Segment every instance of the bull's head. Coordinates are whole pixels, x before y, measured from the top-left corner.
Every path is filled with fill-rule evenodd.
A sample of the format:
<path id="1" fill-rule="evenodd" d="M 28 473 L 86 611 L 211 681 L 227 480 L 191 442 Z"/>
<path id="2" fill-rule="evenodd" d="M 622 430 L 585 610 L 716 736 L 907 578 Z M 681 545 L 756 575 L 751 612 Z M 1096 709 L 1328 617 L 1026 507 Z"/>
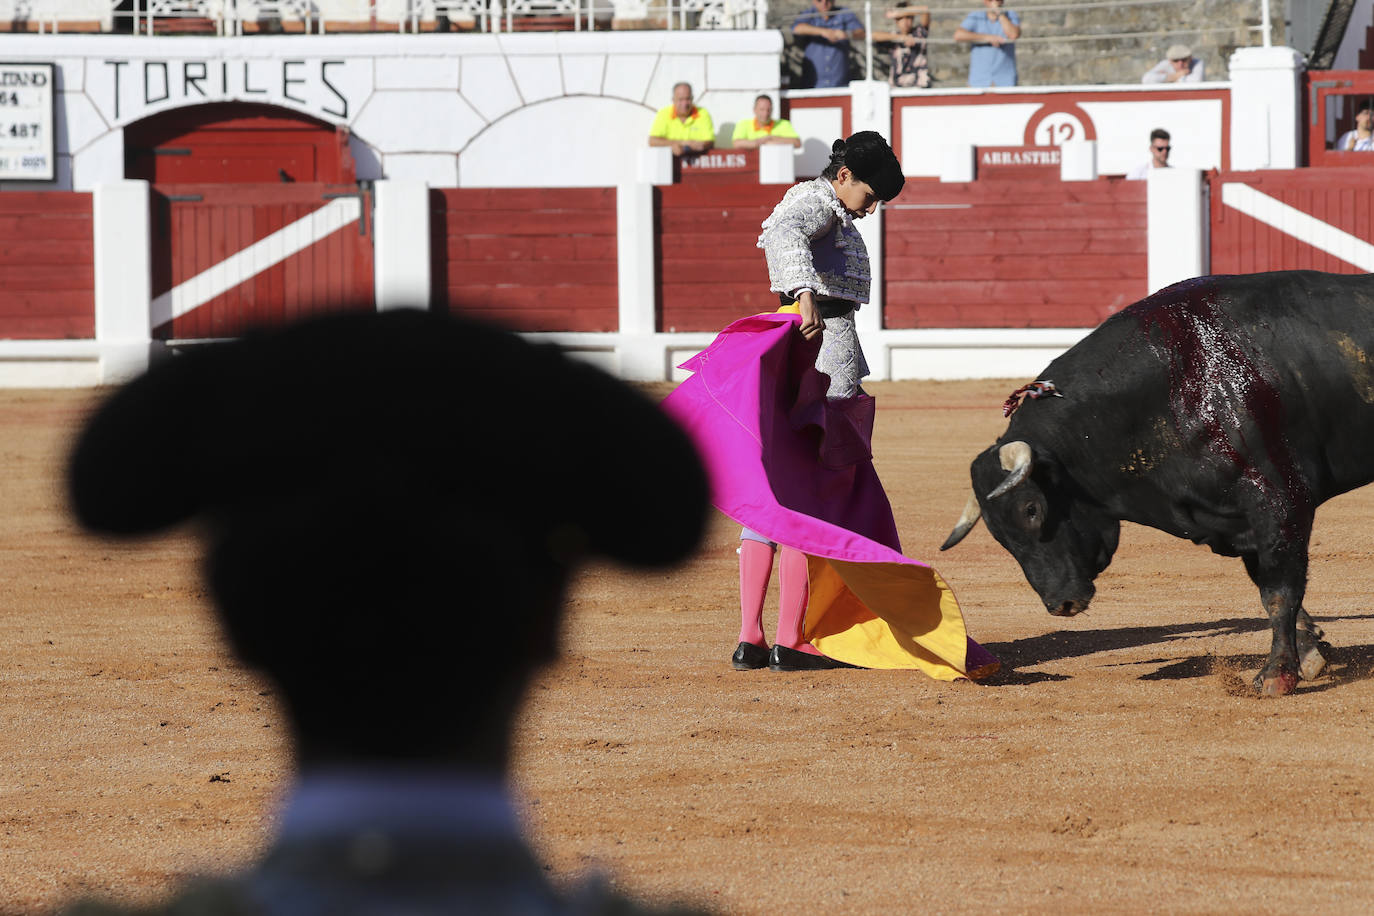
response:
<path id="1" fill-rule="evenodd" d="M 1069 617 L 1086 609 L 1095 593 L 1093 580 L 1110 562 L 1119 541 L 1119 522 L 1091 503 L 1075 496 L 1076 486 L 1051 455 L 1036 456 L 1029 442 L 1015 441 L 988 448 L 972 462 L 971 473 L 974 490 L 958 523 L 940 549 L 945 551 L 960 542 L 982 516 L 994 538 L 1012 554 L 1051 614 Z"/>

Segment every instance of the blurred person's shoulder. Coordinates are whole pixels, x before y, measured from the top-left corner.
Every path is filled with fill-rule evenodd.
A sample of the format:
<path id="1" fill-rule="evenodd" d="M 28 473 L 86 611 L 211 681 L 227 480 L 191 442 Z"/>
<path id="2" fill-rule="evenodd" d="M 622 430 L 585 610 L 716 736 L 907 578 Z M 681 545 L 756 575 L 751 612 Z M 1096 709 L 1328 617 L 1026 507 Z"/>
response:
<path id="1" fill-rule="evenodd" d="M 506 911 L 487 898 L 471 908 L 453 904 L 452 898 L 431 908 L 415 907 L 415 900 L 408 901 L 404 912 L 440 916 L 613 916 L 715 916 L 715 911 L 686 903 L 650 904 L 619 895 L 603 881 L 592 881 L 565 897 L 545 900 L 547 907 L 532 915 L 529 910 L 530 897 L 520 895 Z M 266 916 L 275 912 L 274 908 L 265 908 L 249 894 L 243 883 L 230 879 L 206 879 L 192 882 L 170 899 L 151 905 L 126 905 L 108 901 L 82 900 L 59 911 L 58 916 Z M 369 912 L 363 908 L 352 910 L 356 914 Z M 326 905 L 318 912 L 327 912 L 332 906 Z M 377 916 L 386 916 L 381 909 Z"/>

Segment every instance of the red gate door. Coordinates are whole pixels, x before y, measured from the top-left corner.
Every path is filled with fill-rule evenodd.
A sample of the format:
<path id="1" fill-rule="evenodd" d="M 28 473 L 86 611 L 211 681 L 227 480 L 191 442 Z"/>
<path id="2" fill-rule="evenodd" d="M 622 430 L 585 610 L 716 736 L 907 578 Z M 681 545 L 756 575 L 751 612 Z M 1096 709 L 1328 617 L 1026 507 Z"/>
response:
<path id="1" fill-rule="evenodd" d="M 278 183 L 274 184 L 235 184 L 157 185 L 152 192 L 153 292 L 152 314 L 155 340 L 184 340 L 234 337 L 253 327 L 282 325 L 311 315 L 350 309 L 373 309 L 373 251 L 370 225 L 371 195 L 355 186 L 314 183 Z"/>

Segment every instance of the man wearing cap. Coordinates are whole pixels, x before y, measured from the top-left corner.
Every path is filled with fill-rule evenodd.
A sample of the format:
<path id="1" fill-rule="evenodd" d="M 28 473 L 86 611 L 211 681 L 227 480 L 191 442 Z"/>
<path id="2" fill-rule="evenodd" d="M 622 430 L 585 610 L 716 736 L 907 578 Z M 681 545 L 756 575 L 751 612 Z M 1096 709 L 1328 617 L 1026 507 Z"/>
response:
<path id="1" fill-rule="evenodd" d="M 1198 58 L 1193 57 L 1191 49 L 1187 45 L 1175 44 L 1167 50 L 1167 57 L 1144 74 L 1141 82 L 1147 84 L 1185 82 L 1200 82 L 1204 80 L 1204 63 Z"/>
<path id="2" fill-rule="evenodd" d="M 649 133 L 649 146 L 671 146 L 674 155 L 705 152 L 714 146 L 715 130 L 711 116 L 707 110 L 694 104 L 692 86 L 686 82 L 679 82 L 673 86 L 673 103 L 657 111 Z"/>
<path id="3" fill-rule="evenodd" d="M 137 914 L 333 914 L 662 913 L 592 881 L 569 890 L 555 886 L 525 835 L 518 794 L 510 785 L 513 724 L 532 678 L 557 658 L 567 585 L 582 563 L 598 556 L 643 568 L 668 566 L 692 554 L 706 522 L 707 481 L 689 439 L 645 396 L 598 370 L 491 326 L 430 311 L 351 311 L 205 348 L 161 363 L 110 397 L 88 422 L 74 450 L 69 477 L 74 514 L 89 529 L 106 535 L 141 536 L 194 520 L 203 539 L 208 592 L 231 648 L 270 681 L 292 729 L 295 768 L 267 855 L 240 874 L 196 882 L 167 904 Z M 188 424 L 166 424 L 164 412 L 193 406 Z M 71 914 L 124 913 L 120 906 L 92 904 Z M 499 377 L 502 398 L 482 394 Z"/>

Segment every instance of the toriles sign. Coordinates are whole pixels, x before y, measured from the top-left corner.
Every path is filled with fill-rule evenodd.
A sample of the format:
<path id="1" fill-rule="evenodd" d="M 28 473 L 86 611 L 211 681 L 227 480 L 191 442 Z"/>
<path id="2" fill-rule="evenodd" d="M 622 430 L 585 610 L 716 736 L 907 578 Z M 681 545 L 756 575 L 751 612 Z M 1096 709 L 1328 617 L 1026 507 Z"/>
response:
<path id="1" fill-rule="evenodd" d="M 55 177 L 54 116 L 54 65 L 50 63 L 20 63 L 0 62 L 0 180 L 52 181 Z"/>
<path id="2" fill-rule="evenodd" d="M 372 90 L 371 61 L 363 58 L 338 59 L 308 58 L 286 59 L 144 59 L 107 59 L 89 64 L 97 79 L 90 82 L 87 94 L 111 123 L 126 124 L 162 110 L 211 102 L 255 102 L 289 107 L 332 123 L 349 123 Z"/>

